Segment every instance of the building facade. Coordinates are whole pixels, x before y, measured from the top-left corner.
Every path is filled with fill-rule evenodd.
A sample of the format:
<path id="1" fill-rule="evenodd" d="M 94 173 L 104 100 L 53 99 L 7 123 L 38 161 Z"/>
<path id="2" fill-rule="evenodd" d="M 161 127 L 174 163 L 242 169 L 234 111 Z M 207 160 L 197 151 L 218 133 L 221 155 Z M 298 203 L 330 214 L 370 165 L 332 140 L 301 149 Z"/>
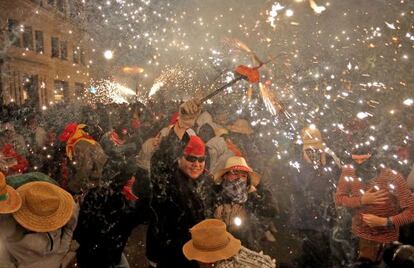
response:
<path id="1" fill-rule="evenodd" d="M 89 34 L 79 26 L 82 14 L 82 4 L 75 0 L 15 0 L 13 1 L 0 1 L 0 80 L 1 100 L 4 105 L 13 102 L 19 105 L 30 103 L 38 107 L 46 107 L 61 102 L 71 102 L 78 96 L 82 95 L 90 79 L 91 64 L 90 57 L 92 49 Z"/>

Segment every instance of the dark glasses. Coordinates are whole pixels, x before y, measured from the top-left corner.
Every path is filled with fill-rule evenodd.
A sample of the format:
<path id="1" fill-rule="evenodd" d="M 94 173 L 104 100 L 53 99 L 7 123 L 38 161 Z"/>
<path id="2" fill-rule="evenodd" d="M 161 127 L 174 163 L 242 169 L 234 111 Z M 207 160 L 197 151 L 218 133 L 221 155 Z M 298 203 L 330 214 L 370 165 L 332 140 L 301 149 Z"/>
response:
<path id="1" fill-rule="evenodd" d="M 189 161 L 189 162 L 193 163 L 197 161 L 200 163 L 204 162 L 206 160 L 206 156 L 196 157 L 197 156 L 188 155 L 184 155 L 185 160 Z"/>

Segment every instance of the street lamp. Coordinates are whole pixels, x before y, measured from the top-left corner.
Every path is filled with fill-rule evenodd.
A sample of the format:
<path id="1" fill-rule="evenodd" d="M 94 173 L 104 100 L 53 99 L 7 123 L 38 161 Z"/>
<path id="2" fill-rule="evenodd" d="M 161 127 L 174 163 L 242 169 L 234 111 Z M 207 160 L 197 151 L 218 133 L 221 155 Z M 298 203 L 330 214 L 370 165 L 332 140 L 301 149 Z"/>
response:
<path id="1" fill-rule="evenodd" d="M 113 58 L 113 52 L 110 50 L 106 50 L 105 52 L 104 50 L 104 55 L 105 59 L 110 60 Z"/>

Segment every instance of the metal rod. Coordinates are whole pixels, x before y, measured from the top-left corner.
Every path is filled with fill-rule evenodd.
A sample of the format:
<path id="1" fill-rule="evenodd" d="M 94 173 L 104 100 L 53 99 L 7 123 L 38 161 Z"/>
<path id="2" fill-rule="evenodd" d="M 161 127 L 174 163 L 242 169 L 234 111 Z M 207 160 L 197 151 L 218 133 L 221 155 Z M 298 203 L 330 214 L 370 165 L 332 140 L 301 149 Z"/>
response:
<path id="1" fill-rule="evenodd" d="M 209 94 L 201 99 L 201 101 L 202 103 L 210 99 L 228 87 L 234 84 L 238 81 L 244 78 L 245 77 L 238 75 L 240 76 L 238 76 L 226 84 Z"/>

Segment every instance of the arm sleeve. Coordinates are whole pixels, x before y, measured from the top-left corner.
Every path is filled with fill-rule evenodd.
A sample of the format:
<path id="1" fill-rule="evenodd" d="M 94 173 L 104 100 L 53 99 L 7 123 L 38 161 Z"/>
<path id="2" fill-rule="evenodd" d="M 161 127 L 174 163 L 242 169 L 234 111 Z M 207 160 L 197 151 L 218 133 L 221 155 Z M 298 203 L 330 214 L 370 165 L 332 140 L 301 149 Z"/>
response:
<path id="1" fill-rule="evenodd" d="M 414 221 L 414 198 L 408 186 L 406 181 L 402 177 L 402 176 L 398 174 L 395 179 L 396 184 L 396 192 L 400 207 L 403 211 L 401 213 L 391 217 L 391 222 L 392 221 L 394 225 L 401 226 L 409 223 Z"/>
<path id="2" fill-rule="evenodd" d="M 337 206 L 339 206 L 351 208 L 356 208 L 361 206 L 361 198 L 360 194 L 354 196 L 352 192 L 352 185 L 353 181 L 347 181 L 346 179 L 347 177 L 351 177 L 353 173 L 352 169 L 348 168 L 343 168 L 337 187 L 335 195 L 335 202 Z"/>

